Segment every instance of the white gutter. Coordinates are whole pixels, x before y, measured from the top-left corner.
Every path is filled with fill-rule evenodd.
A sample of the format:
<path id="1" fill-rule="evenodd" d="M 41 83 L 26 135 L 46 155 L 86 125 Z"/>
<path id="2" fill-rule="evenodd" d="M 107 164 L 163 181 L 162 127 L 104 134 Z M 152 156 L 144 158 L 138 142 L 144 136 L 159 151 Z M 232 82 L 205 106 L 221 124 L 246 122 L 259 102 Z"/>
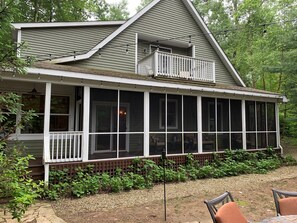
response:
<path id="1" fill-rule="evenodd" d="M 131 79 L 123 77 L 115 77 L 91 74 L 79 72 L 64 71 L 48 69 L 40 68 L 27 68 L 27 72 L 33 74 L 40 74 L 59 77 L 59 78 L 64 77 L 81 79 L 107 82 L 111 82 L 121 84 L 125 84 L 136 85 L 146 87 L 172 88 L 173 89 L 186 90 L 199 91 L 211 93 L 218 93 L 233 94 L 235 95 L 261 97 L 275 99 L 280 99 L 284 100 L 284 97 L 279 95 L 274 94 L 270 94 L 251 92 L 246 92 L 237 90 L 223 89 L 218 89 L 210 87 L 203 86 L 203 87 L 199 86 L 189 85 L 183 85 L 176 83 L 169 83 L 159 82 L 147 80 L 143 80 Z"/>
<path id="2" fill-rule="evenodd" d="M 57 22 L 39 23 L 12 23 L 12 24 L 15 29 L 30 28 L 45 28 L 64 27 L 76 27 L 91 26 L 95 26 L 114 25 L 121 25 L 125 23 L 127 21 L 91 21 L 87 22 Z"/>

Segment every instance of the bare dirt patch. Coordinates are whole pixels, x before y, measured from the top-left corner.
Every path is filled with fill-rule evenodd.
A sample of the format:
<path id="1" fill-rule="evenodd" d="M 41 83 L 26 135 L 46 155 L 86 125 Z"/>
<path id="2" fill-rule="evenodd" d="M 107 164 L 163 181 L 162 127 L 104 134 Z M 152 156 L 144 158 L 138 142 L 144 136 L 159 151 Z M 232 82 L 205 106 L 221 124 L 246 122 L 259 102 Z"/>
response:
<path id="1" fill-rule="evenodd" d="M 176 184 L 169 184 L 166 186 L 167 194 L 167 222 L 193 222 L 210 223 L 211 221 L 209 213 L 203 201 L 217 196 L 227 190 L 231 192 L 246 217 L 251 221 L 258 222 L 267 217 L 271 217 L 276 215 L 271 189 L 274 188 L 297 191 L 297 166 L 291 167 L 283 167 L 267 174 L 253 174 L 217 179 L 211 179 L 192 181 Z M 100 194 L 79 199 L 63 199 L 52 203 L 57 215 L 69 223 L 88 222 L 88 223 L 103 222 L 109 223 L 114 222 L 143 222 L 151 223 L 156 222 L 164 222 L 163 193 L 163 185 L 158 185 L 149 190 L 137 190 L 115 194 Z M 295 156 L 296 147 L 292 146 L 286 153 Z"/>

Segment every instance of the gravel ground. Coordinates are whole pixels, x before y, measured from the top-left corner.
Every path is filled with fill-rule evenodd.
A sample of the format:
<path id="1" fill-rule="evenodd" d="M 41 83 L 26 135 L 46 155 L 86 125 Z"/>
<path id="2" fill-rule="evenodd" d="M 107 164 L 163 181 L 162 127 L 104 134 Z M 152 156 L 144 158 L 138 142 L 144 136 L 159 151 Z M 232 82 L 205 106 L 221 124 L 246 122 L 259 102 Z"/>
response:
<path id="1" fill-rule="evenodd" d="M 271 172 L 267 174 L 253 174 L 217 179 L 209 179 L 185 182 L 186 183 L 168 184 L 166 188 L 168 201 L 184 199 L 188 197 L 193 197 L 197 198 L 197 203 L 203 204 L 203 199 L 209 199 L 227 190 L 232 192 L 235 195 L 249 192 L 240 192 L 248 188 L 251 193 L 255 190 L 257 190 L 267 183 L 280 187 L 277 183 L 275 184 L 272 182 L 279 182 L 288 179 L 297 179 L 297 167 L 293 166 L 294 167 L 283 167 Z M 163 198 L 163 185 L 158 185 L 153 188 L 148 190 L 136 190 L 115 194 L 100 194 L 82 198 L 80 199 L 62 199 L 54 203 L 53 206 L 57 214 L 62 218 L 65 213 L 73 215 L 80 213 L 100 212 L 101 211 L 106 212 L 126 208 L 145 207 L 155 203 L 160 205 L 160 209 Z"/>
<path id="2" fill-rule="evenodd" d="M 166 184 L 168 216 L 167 222 L 196 222 L 207 223 L 211 222 L 209 214 L 203 201 L 217 196 L 227 190 L 230 191 L 246 217 L 253 222 L 257 222 L 267 217 L 275 215 L 275 208 L 271 192 L 271 188 L 276 188 L 286 190 L 292 190 L 297 191 L 297 166 L 283 167 L 265 174 L 253 174 L 222 178 L 218 179 L 209 179 L 184 182 L 186 183 Z M 163 222 L 163 185 L 156 185 L 152 189 L 138 190 L 134 190 L 127 192 L 104 194 L 99 194 L 78 199 L 62 199 L 52 203 L 52 205 L 57 215 L 62 218 L 67 222 L 71 223 L 86 222 L 90 223 L 101 222 L 144 222 L 148 223 L 153 222 Z M 291 154 L 297 159 L 297 147 L 286 148 L 285 154 Z"/>

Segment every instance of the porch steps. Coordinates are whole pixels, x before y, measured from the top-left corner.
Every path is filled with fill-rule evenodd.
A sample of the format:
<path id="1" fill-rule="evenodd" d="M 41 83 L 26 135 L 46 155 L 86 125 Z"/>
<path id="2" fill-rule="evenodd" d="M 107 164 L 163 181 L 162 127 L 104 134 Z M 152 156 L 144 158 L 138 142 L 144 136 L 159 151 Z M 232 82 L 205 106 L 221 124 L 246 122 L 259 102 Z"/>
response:
<path id="1" fill-rule="evenodd" d="M 29 162 L 29 166 L 30 176 L 31 176 L 33 180 L 43 180 L 44 178 L 44 167 L 42 162 L 42 158 L 35 158 L 35 160 L 30 160 Z"/>

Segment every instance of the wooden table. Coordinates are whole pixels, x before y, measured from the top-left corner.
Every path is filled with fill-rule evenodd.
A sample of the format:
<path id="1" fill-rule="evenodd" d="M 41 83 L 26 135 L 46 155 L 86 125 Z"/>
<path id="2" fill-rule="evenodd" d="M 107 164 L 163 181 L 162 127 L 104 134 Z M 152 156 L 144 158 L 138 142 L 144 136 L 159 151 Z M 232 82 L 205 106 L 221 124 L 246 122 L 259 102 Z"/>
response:
<path id="1" fill-rule="evenodd" d="M 297 215 L 288 215 L 286 216 L 280 216 L 268 218 L 261 221 L 261 223 L 293 223 L 291 222 L 297 223 Z"/>

